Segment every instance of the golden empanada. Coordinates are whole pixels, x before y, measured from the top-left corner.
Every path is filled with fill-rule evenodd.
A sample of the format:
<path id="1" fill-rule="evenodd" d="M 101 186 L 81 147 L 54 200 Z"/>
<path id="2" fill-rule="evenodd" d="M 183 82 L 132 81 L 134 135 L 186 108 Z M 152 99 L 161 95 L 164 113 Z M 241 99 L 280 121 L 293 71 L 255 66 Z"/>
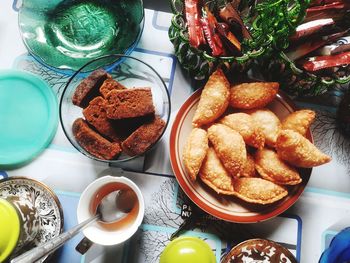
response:
<path id="1" fill-rule="evenodd" d="M 255 163 L 254 159 L 251 155 L 247 153 L 247 159 L 242 171 L 240 175 L 242 177 L 256 177 Z"/>
<path id="2" fill-rule="evenodd" d="M 264 148 L 265 149 L 258 150 L 255 154 L 255 165 L 256 169 L 261 176 L 263 178 L 278 184 L 287 185 L 295 185 L 301 183 L 302 180 L 297 170 L 284 162 L 284 161 L 280 159 L 275 151 L 270 149 Z"/>
<path id="3" fill-rule="evenodd" d="M 282 130 L 279 134 L 276 144 L 276 148 L 278 156 L 292 165 L 299 167 L 309 168 L 321 165 L 330 161 L 331 161 L 331 157 L 323 153 L 307 139 L 299 133 L 292 130 Z"/>
<path id="4" fill-rule="evenodd" d="M 270 204 L 275 202 L 281 199 L 287 195 L 288 191 L 284 188 L 272 182 L 259 178 L 246 178 L 243 177 L 234 179 L 233 183 L 234 191 L 234 195 L 243 200 L 250 203 L 263 204 Z"/>
<path id="5" fill-rule="evenodd" d="M 278 134 L 281 129 L 281 123 L 277 116 L 271 111 L 267 109 L 259 109 L 257 110 L 249 111 L 249 113 L 253 118 L 257 125 L 259 126 L 265 137 L 265 144 L 266 144 L 271 147 L 275 147 L 276 142 Z"/>
<path id="6" fill-rule="evenodd" d="M 206 84 L 203 89 L 198 105 L 193 118 L 192 123 L 194 127 L 199 127 L 203 125 L 211 123 L 222 115 L 226 109 L 228 105 L 230 92 L 229 91 L 229 83 L 221 69 L 218 69 L 210 76 Z"/>
<path id="7" fill-rule="evenodd" d="M 237 132 L 226 126 L 222 124 L 215 124 L 210 126 L 208 130 L 208 137 L 214 148 L 216 153 L 220 159 L 222 163 L 231 176 L 239 176 L 244 166 L 247 159 L 246 147 L 243 139 L 241 135 Z"/>
<path id="8" fill-rule="evenodd" d="M 262 131 L 259 126 L 255 123 L 254 119 L 248 114 L 244 113 L 234 113 L 226 116 L 221 119 L 220 122 L 221 123 L 235 130 L 240 133 L 244 140 L 246 144 L 247 144 L 256 148 L 263 148 L 264 146 L 265 141 L 265 137 Z"/>
<path id="9" fill-rule="evenodd" d="M 282 122 L 282 129 L 287 130 L 285 129 L 293 130 L 300 133 L 301 135 L 305 136 L 307 131 L 314 120 L 316 115 L 314 111 L 306 109 L 302 110 L 299 110 L 292 113 L 287 116 Z"/>
<path id="10" fill-rule="evenodd" d="M 253 109 L 265 107 L 269 103 L 274 99 L 278 91 L 279 87 L 279 83 L 275 82 L 257 82 L 253 83 L 244 83 L 237 85 L 231 87 L 230 94 L 230 105 L 235 108 L 240 109 Z"/>
<path id="11" fill-rule="evenodd" d="M 188 175 L 190 179 L 194 181 L 199 171 L 203 161 L 207 153 L 208 147 L 209 149 L 208 142 L 208 138 L 207 133 L 205 130 L 198 128 L 194 128 L 191 132 L 184 147 L 183 154 L 183 162 Z"/>
<path id="12" fill-rule="evenodd" d="M 233 193 L 232 177 L 228 173 L 220 161 L 213 148 L 209 148 L 205 159 L 200 170 L 199 176 L 203 182 L 215 191 L 220 194 L 225 194 L 232 195 Z"/>

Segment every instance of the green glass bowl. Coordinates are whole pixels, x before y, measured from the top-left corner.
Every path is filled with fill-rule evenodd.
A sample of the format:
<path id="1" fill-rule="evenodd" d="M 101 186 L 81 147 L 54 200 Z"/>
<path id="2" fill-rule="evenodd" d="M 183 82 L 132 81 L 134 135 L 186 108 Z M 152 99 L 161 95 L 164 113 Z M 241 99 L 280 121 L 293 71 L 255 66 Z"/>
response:
<path id="1" fill-rule="evenodd" d="M 91 0 L 57 0 L 53 1 L 33 0 L 23 0 L 19 13 L 19 26 L 24 43 L 31 54 L 40 62 L 56 69 L 67 71 L 76 71 L 91 60 L 104 55 L 113 54 L 130 54 L 137 44 L 143 31 L 144 21 L 144 12 L 142 0 L 122 0 L 118 1 L 106 0 L 95 1 Z"/>

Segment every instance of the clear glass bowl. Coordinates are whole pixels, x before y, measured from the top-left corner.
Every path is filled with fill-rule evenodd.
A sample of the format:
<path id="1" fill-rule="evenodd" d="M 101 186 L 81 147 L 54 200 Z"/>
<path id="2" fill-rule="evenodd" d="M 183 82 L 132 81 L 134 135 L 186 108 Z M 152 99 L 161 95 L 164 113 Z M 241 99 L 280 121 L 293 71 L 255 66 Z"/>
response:
<path id="1" fill-rule="evenodd" d="M 65 73 L 72 73 L 93 59 L 110 54 L 130 54 L 137 44 L 143 31 L 144 21 L 144 12 L 142 0 L 130 0 L 116 1 L 106 0 L 102 1 L 84 0 L 73 0 L 69 1 L 65 0 L 52 1 L 32 0 L 24 0 L 19 11 L 19 26 L 23 41 L 29 51 L 39 62 Z"/>
<path id="2" fill-rule="evenodd" d="M 84 118 L 82 111 L 83 109 L 77 106 L 72 103 L 72 97 L 78 84 L 91 73 L 88 69 L 96 69 L 102 68 L 108 72 L 112 77 L 114 79 L 129 88 L 136 87 L 150 87 L 151 89 L 153 99 L 153 103 L 155 107 L 155 114 L 165 121 L 165 126 L 163 131 L 158 139 L 146 152 L 150 151 L 162 137 L 167 127 L 169 121 L 171 109 L 170 98 L 168 90 L 161 76 L 148 64 L 136 58 L 126 55 L 116 54 L 101 57 L 93 60 L 88 63 L 81 68 L 71 77 L 67 83 L 60 100 L 59 110 L 60 114 L 60 120 L 63 131 L 70 142 L 78 151 L 92 159 L 113 164 L 128 161 L 137 157 L 138 156 L 129 156 L 123 153 L 117 159 L 111 160 L 106 160 L 100 159 L 92 155 L 80 146 L 72 132 L 72 125 L 77 118 Z M 103 67 L 98 65 L 108 65 Z"/>

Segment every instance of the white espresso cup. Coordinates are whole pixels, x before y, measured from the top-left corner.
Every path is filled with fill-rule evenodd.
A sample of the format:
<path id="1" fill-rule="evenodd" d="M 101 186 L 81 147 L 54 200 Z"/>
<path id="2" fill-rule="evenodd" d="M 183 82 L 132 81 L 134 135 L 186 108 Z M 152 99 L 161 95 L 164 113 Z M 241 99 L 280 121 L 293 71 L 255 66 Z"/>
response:
<path id="1" fill-rule="evenodd" d="M 122 219 L 124 222 L 117 221 L 117 223 L 107 224 L 99 222 L 92 224 L 82 231 L 85 236 L 94 243 L 102 245 L 116 245 L 122 243 L 130 238 L 137 230 L 141 224 L 144 216 L 144 212 L 145 208 L 143 196 L 138 186 L 128 178 L 122 177 L 114 177 L 109 175 L 100 178 L 91 183 L 83 192 L 78 203 L 77 214 L 78 224 L 94 216 L 96 206 L 98 203 L 97 198 L 101 199 L 110 192 L 114 190 L 127 189 L 131 190 L 135 193 L 137 200 L 135 207 L 131 211 L 127 218 Z"/>

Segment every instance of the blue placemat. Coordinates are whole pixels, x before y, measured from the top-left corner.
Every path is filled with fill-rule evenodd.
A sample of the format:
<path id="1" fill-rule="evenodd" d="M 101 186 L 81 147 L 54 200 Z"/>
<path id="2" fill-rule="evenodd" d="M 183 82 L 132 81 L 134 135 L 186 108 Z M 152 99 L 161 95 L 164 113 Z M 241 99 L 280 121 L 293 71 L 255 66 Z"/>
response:
<path id="1" fill-rule="evenodd" d="M 76 213 L 80 195 L 79 193 L 75 193 L 60 191 L 55 191 L 61 203 L 64 215 L 64 231 L 66 231 L 78 224 L 77 219 Z M 79 253 L 75 249 L 76 246 L 80 241 L 83 237 L 82 232 L 75 237 L 66 243 L 62 248 L 58 250 L 50 261 L 51 262 L 67 263 L 67 262 L 71 263 L 84 262 L 84 257 Z"/>

